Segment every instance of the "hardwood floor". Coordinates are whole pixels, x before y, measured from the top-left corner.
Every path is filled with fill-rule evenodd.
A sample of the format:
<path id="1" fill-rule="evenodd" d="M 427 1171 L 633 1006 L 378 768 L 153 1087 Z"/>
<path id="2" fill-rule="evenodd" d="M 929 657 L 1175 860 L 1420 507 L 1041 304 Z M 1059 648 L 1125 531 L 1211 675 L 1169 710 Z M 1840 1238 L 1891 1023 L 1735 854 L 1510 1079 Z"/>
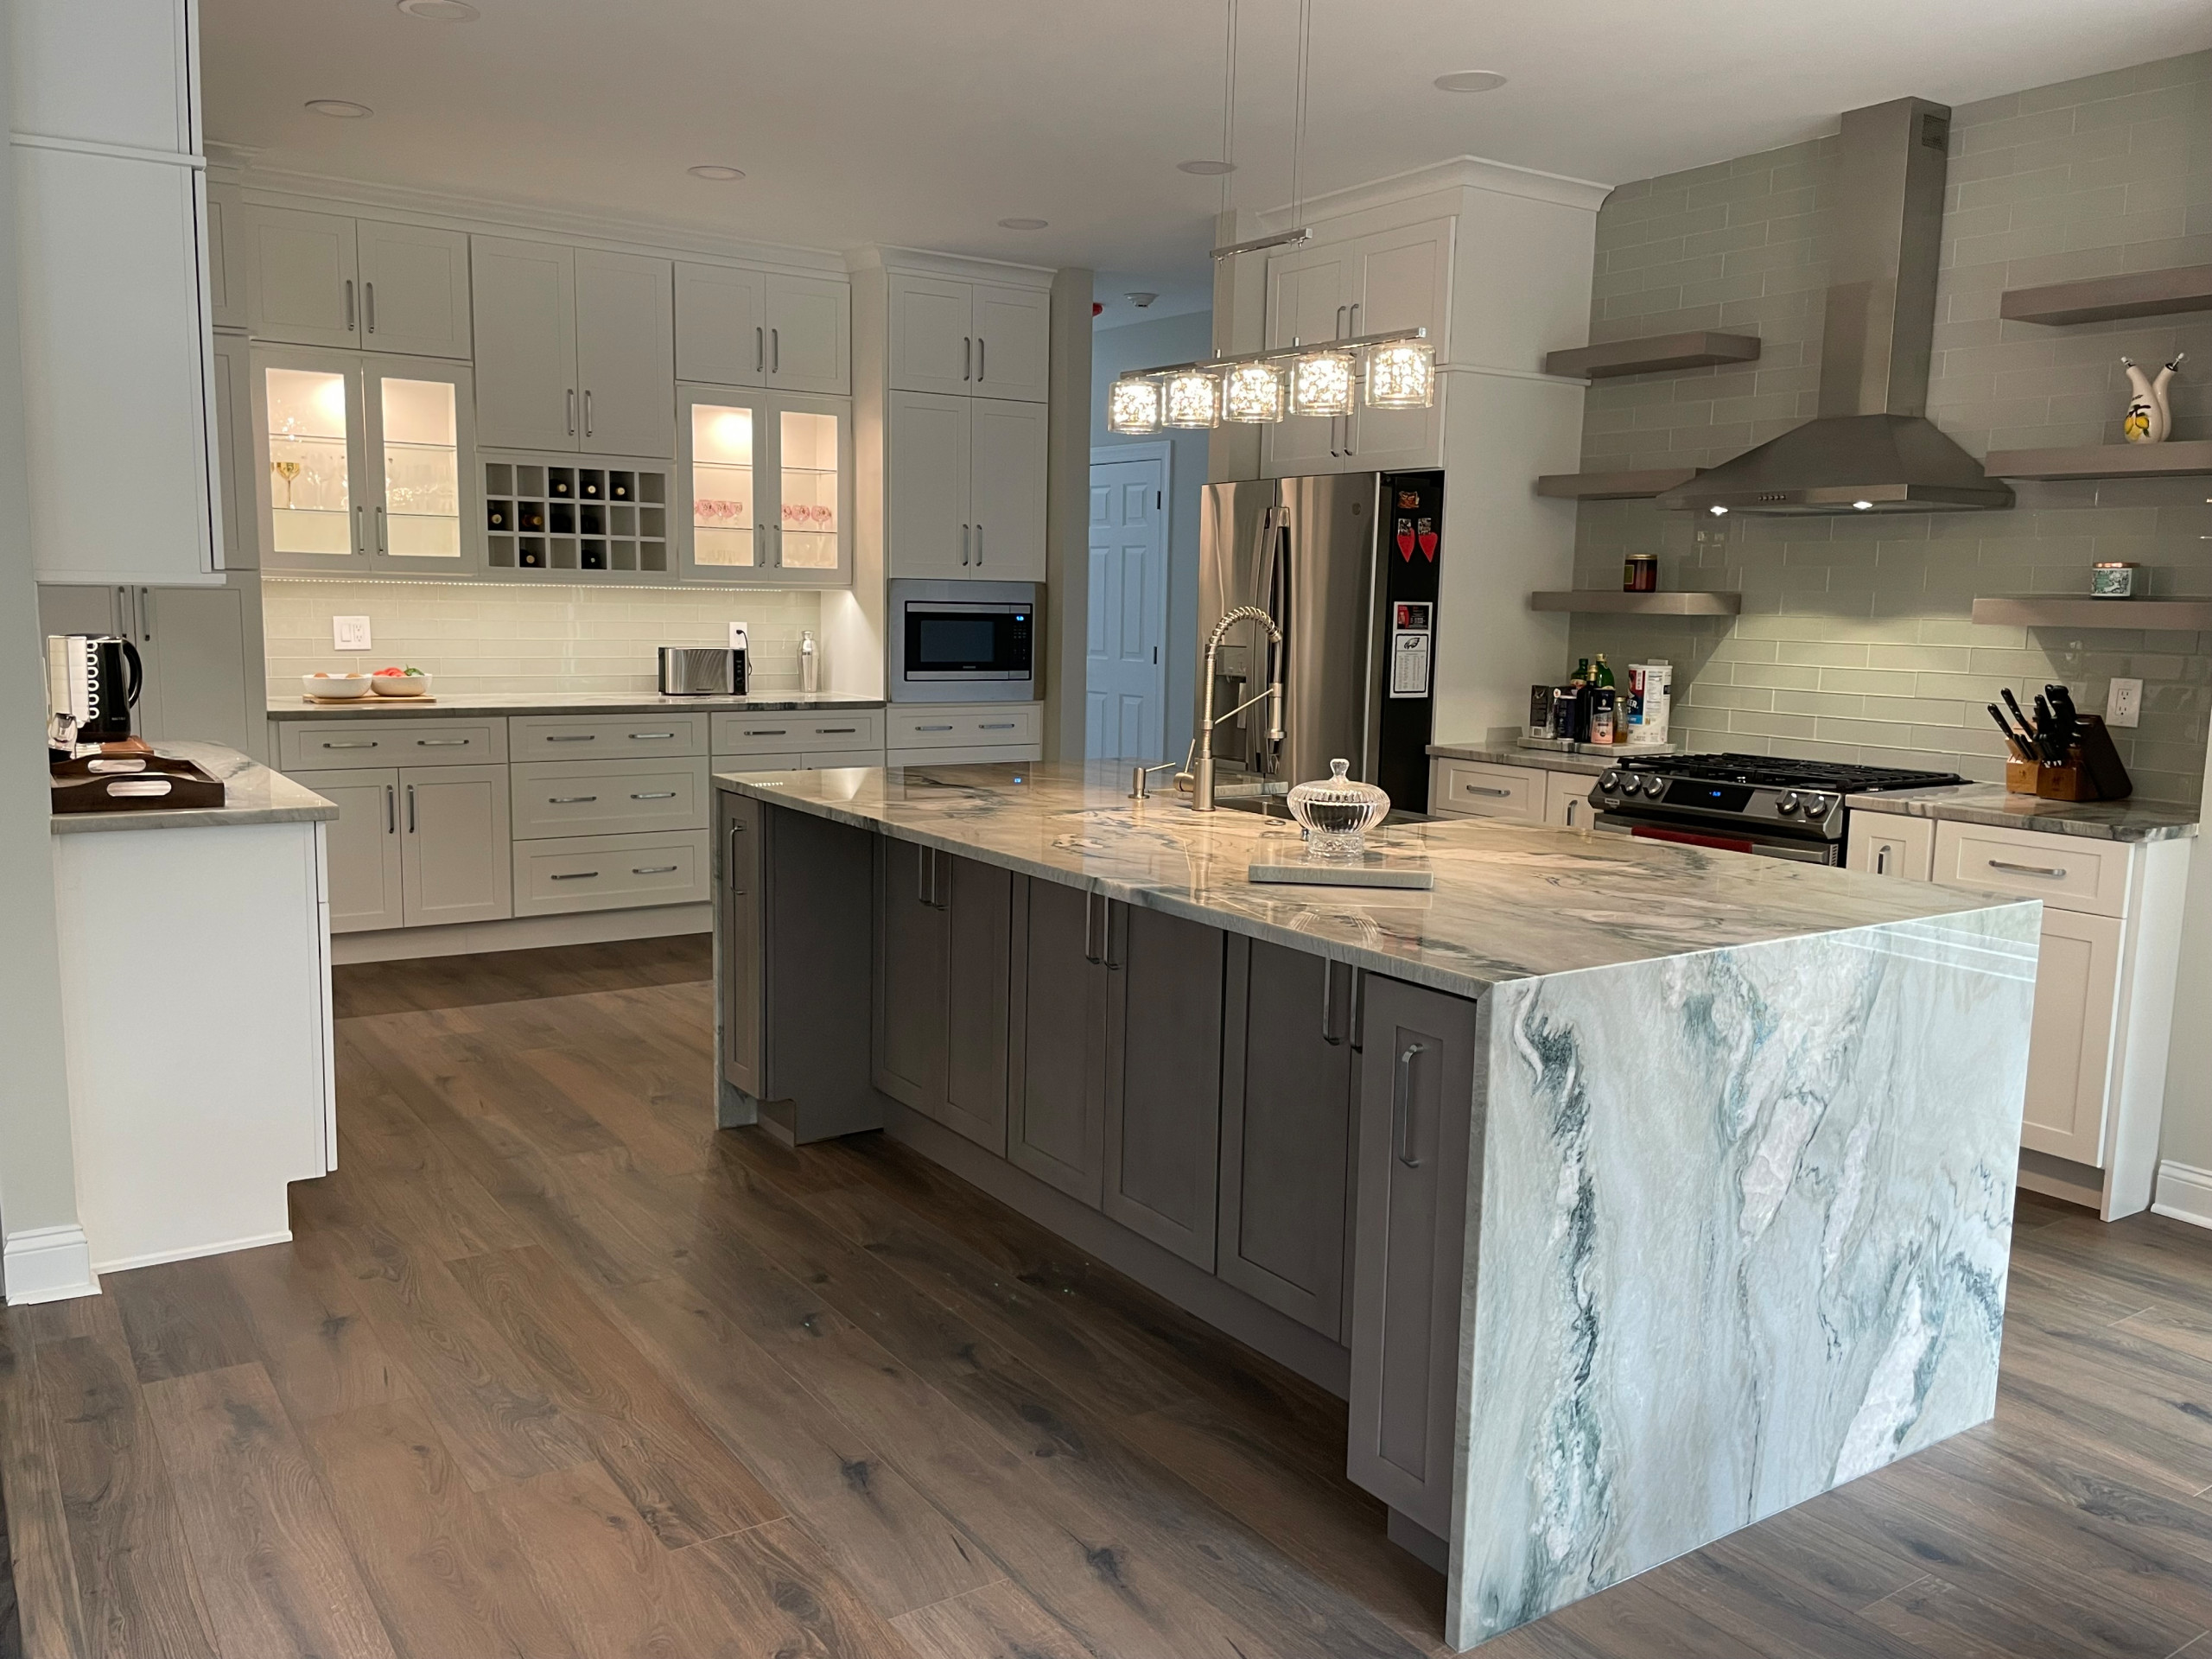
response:
<path id="1" fill-rule="evenodd" d="M 755 1132 L 713 1132 L 705 941 L 680 940 L 339 969 L 341 1171 L 295 1189 L 293 1244 L 110 1276 L 104 1297 L 7 1312 L 0 1330 L 0 1465 L 27 1653 L 105 1659 L 1331 1659 L 1440 1653 L 1441 1580 L 1384 1541 L 1381 1506 L 1344 1481 L 1344 1408 L 878 1136 L 790 1153 Z M 2212 1655 L 2212 1235 L 2149 1217 L 2116 1225 L 2022 1195 L 1997 1421 L 1497 1640 L 1491 1659 L 1645 1659 L 1645 1656 Z"/>

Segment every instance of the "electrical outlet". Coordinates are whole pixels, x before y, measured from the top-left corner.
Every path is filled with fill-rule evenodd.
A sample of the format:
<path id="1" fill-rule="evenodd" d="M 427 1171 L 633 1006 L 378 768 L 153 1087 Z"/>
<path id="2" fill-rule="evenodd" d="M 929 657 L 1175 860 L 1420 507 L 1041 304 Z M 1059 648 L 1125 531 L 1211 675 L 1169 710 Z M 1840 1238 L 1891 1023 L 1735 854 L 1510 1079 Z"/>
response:
<path id="1" fill-rule="evenodd" d="M 2113 727 L 2134 728 L 2139 724 L 2142 702 L 2142 680 L 2133 678 L 2114 678 L 2110 683 L 2105 721 L 2107 724 Z"/>
<path id="2" fill-rule="evenodd" d="M 745 650 L 748 648 L 747 625 L 741 622 L 730 622 L 728 626 L 729 635 L 728 643 L 731 650 Z"/>
<path id="3" fill-rule="evenodd" d="M 334 650 L 350 652 L 365 652 L 372 649 L 370 618 L 364 616 L 334 616 L 332 620 Z"/>

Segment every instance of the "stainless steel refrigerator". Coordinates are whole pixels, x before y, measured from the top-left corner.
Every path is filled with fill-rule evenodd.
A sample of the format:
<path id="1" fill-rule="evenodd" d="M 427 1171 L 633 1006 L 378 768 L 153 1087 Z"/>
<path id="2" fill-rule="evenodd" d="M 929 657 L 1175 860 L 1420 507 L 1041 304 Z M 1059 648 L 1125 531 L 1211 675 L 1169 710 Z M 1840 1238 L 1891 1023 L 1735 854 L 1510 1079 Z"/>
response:
<path id="1" fill-rule="evenodd" d="M 1381 785 L 1400 810 L 1426 811 L 1434 683 L 1436 606 L 1441 546 L 1443 475 L 1439 472 L 1321 475 L 1207 485 L 1204 493 L 1198 626 L 1199 649 L 1224 613 L 1246 604 L 1266 609 L 1284 632 L 1285 738 L 1279 746 L 1268 741 L 1265 702 L 1215 733 L 1223 790 L 1286 785 L 1328 775 L 1331 759 L 1345 758 L 1355 778 Z M 1256 624 L 1239 623 L 1226 638 L 1217 660 L 1216 711 L 1230 709 L 1268 684 L 1269 643 Z M 1201 664 L 1193 727 L 1202 716 L 1206 689 Z"/>

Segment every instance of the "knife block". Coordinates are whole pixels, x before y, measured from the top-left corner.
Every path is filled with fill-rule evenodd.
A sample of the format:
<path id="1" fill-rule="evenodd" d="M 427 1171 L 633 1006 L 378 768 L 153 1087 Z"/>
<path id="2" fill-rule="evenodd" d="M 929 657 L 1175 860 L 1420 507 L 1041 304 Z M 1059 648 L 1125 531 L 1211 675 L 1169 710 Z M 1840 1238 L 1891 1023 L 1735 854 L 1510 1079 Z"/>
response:
<path id="1" fill-rule="evenodd" d="M 2006 762 L 2005 785 L 2008 792 L 2069 802 L 2117 801 L 2132 796 L 2133 783 L 2101 716 L 2079 715 L 2075 739 L 2065 761 L 2033 763 L 2012 759 Z"/>

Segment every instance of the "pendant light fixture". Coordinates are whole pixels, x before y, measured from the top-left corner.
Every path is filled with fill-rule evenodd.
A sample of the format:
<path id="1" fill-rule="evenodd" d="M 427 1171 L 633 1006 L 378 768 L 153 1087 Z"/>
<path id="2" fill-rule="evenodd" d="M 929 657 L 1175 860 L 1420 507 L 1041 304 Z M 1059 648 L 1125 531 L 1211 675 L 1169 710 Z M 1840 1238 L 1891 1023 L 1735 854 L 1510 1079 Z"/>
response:
<path id="1" fill-rule="evenodd" d="M 1357 379 L 1357 360 L 1350 351 L 1330 346 L 1304 353 L 1294 360 L 1290 370 L 1290 413 L 1307 416 L 1339 416 L 1351 413 Z"/>
<path id="2" fill-rule="evenodd" d="M 1159 381 L 1143 374 L 1124 374 L 1115 380 L 1109 393 L 1109 429 L 1122 435 L 1147 435 L 1160 430 L 1162 411 L 1161 387 Z"/>
<path id="3" fill-rule="evenodd" d="M 1422 339 L 1376 346 L 1367 353 L 1365 401 L 1369 407 L 1389 409 L 1427 408 L 1434 398 L 1434 352 L 1433 343 Z"/>
<path id="4" fill-rule="evenodd" d="M 1249 424 L 1280 423 L 1287 412 L 1286 376 L 1282 368 L 1272 361 L 1262 360 L 1236 365 L 1223 377 L 1223 418 L 1229 422 Z"/>
<path id="5" fill-rule="evenodd" d="M 1164 423 L 1176 428 L 1203 429 L 1216 426 L 1220 419 L 1220 381 L 1215 373 L 1195 366 L 1171 374 L 1166 381 Z"/>

